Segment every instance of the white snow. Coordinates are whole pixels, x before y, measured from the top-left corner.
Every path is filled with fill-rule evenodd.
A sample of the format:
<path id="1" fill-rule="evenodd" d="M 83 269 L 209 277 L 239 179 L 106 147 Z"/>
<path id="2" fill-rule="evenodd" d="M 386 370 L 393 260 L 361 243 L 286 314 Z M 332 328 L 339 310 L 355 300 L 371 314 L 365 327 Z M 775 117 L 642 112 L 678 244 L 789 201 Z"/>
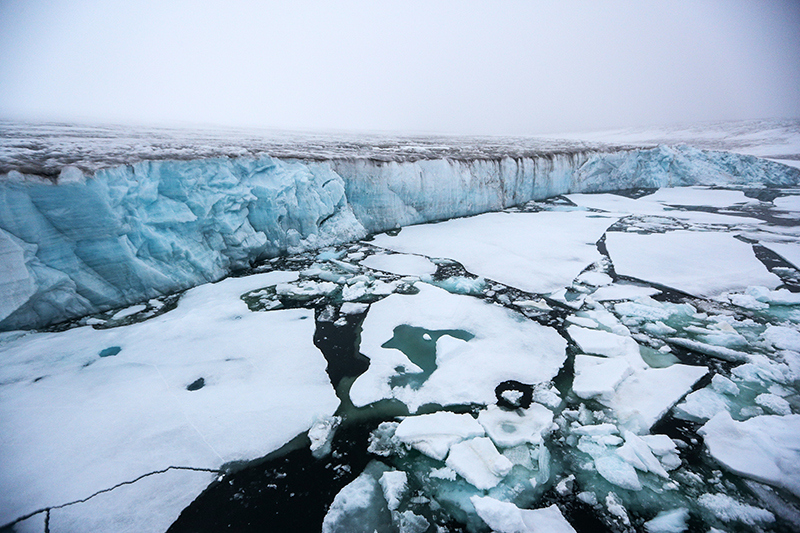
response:
<path id="1" fill-rule="evenodd" d="M 606 244 L 617 273 L 670 287 L 695 296 L 709 297 L 732 291 L 742 290 L 751 285 L 762 285 L 773 289 L 781 284 L 780 278 L 773 274 L 756 258 L 751 246 L 734 238 L 731 234 L 679 230 L 660 234 L 641 234 L 609 232 L 606 238 Z"/>
<path id="2" fill-rule="evenodd" d="M 567 286 L 589 265 L 602 259 L 594 244 L 618 218 L 577 211 L 569 212 L 509 213 L 492 213 L 438 223 L 405 227 L 397 236 L 377 235 L 372 244 L 400 252 L 420 254 L 433 257 L 447 257 L 458 261 L 470 272 L 533 293 L 546 294 Z"/>
<path id="3" fill-rule="evenodd" d="M 728 412 L 720 412 L 698 431 L 704 438 L 704 443 L 713 457 L 730 471 L 768 484 L 780 487 L 800 496 L 800 415 L 776 416 L 778 415 L 758 416 L 742 422 L 734 421 Z"/>
<path id="4" fill-rule="evenodd" d="M 437 266 L 431 262 L 428 258 L 417 255 L 403 254 L 374 254 L 359 262 L 361 265 L 373 269 L 400 275 L 408 275 L 420 277 L 435 273 Z"/>
<path id="5" fill-rule="evenodd" d="M 559 508 L 554 504 L 546 508 L 530 510 L 519 508 L 510 502 L 504 502 L 488 496 L 482 497 L 473 495 L 470 499 L 479 517 L 496 533 L 575 533 L 574 529 L 564 517 Z"/>
<path id="6" fill-rule="evenodd" d="M 595 466 L 598 473 L 610 483 L 628 490 L 639 491 L 643 488 L 634 467 L 627 461 L 615 454 L 611 454 L 595 459 Z"/>
<path id="7" fill-rule="evenodd" d="M 346 531 L 357 533 L 370 533 L 377 530 L 383 531 L 392 521 L 379 479 L 390 469 L 381 463 L 374 461 L 369 463 L 363 472 L 353 481 L 340 490 L 335 497 L 323 520 L 321 533 L 338 533 Z"/>
<path id="8" fill-rule="evenodd" d="M 405 444 L 416 449 L 432 458 L 443 461 L 452 445 L 465 439 L 484 436 L 485 432 L 483 426 L 470 415 L 441 411 L 429 414 L 407 417 L 402 420 L 395 430 L 395 437 Z"/>
<path id="9" fill-rule="evenodd" d="M 384 497 L 386 499 L 388 510 L 393 511 L 399 507 L 401 501 L 408 489 L 408 477 L 406 472 L 393 470 L 383 473 L 379 479 L 379 483 L 382 489 Z"/>
<path id="10" fill-rule="evenodd" d="M 451 448 L 445 464 L 479 490 L 487 490 L 496 486 L 510 472 L 513 465 L 509 459 L 500 454 L 490 439 L 486 437 L 479 437 L 455 443 Z"/>
<path id="11" fill-rule="evenodd" d="M 360 351 L 370 359 L 369 369 L 356 379 L 350 390 L 350 398 L 357 407 L 383 399 L 395 398 L 405 403 L 413 411 L 423 404 L 436 403 L 443 405 L 471 403 L 492 404 L 495 400 L 494 390 L 499 383 L 510 379 L 530 384 L 549 381 L 556 375 L 566 358 L 565 351 L 566 342 L 555 330 L 540 325 L 504 308 L 467 296 L 451 294 L 441 289 L 424 284 L 417 284 L 420 291 L 417 295 L 394 294 L 372 305 L 362 327 Z M 463 330 L 475 336 L 467 342 L 444 334 L 437 343 L 436 369 L 417 390 L 409 385 L 392 387 L 391 379 L 398 374 L 398 367 L 406 369 L 406 374 L 421 371 L 401 350 L 381 347 L 394 337 L 394 328 L 401 325 L 420 327 L 429 330 Z"/>
<path id="12" fill-rule="evenodd" d="M 795 242 L 793 243 L 780 243 L 766 242 L 762 241 L 760 244 L 776 253 L 796 268 L 800 268 L 800 243 Z"/>
<path id="13" fill-rule="evenodd" d="M 339 403 L 325 370 L 326 361 L 313 343 L 314 313 L 304 309 L 251 313 L 239 296 L 245 292 L 296 278 L 296 274 L 276 272 L 206 284 L 186 292 L 176 310 L 142 323 L 102 331 L 83 326 L 60 333 L 31 334 L 0 344 L 0 383 L 0 434 L 14 437 L 0 439 L 0 452 L 5 466 L 0 471 L 0 524 L 33 510 L 81 499 L 98 491 L 169 466 L 216 468 L 229 461 L 253 459 L 269 453 L 311 427 L 316 417 L 332 415 Z M 98 357 L 102 349 L 119 347 L 118 355 Z M 194 391 L 186 388 L 201 377 L 206 385 Z"/>

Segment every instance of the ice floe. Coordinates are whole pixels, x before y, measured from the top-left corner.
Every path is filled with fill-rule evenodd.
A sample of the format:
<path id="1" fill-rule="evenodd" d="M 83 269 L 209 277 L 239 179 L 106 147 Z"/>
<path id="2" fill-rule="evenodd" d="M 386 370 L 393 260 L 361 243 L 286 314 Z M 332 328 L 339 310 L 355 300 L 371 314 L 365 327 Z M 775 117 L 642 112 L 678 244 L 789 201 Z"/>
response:
<path id="1" fill-rule="evenodd" d="M 403 228 L 397 236 L 377 235 L 372 244 L 400 252 L 421 254 L 431 257 L 446 257 L 458 261 L 470 272 L 533 293 L 546 294 L 568 285 L 589 265 L 602 259 L 594 244 L 618 218 L 583 212 L 541 212 L 537 213 L 491 213 L 477 216 Z"/>
<path id="2" fill-rule="evenodd" d="M 800 497 L 800 415 L 776 416 L 778 415 L 759 416 L 740 422 L 733 420 L 727 411 L 722 411 L 706 423 L 698 432 L 704 437 L 704 443 L 713 457 L 727 469 L 738 474 L 785 489 Z"/>
<path id="3" fill-rule="evenodd" d="M 504 308 L 471 297 L 451 294 L 441 289 L 418 283 L 419 293 L 415 295 L 394 294 L 372 305 L 362 327 L 360 351 L 370 359 L 369 369 L 355 380 L 350 390 L 350 398 L 357 407 L 385 399 L 395 398 L 406 404 L 413 412 L 426 403 L 444 405 L 478 403 L 487 405 L 495 401 L 495 387 L 508 379 L 530 384 L 550 381 L 557 373 L 566 358 L 564 340 L 555 330 L 540 325 Z M 422 336 L 426 333 L 437 336 L 437 340 L 425 341 Z"/>
<path id="4" fill-rule="evenodd" d="M 749 286 L 758 285 L 774 288 L 782 284 L 779 277 L 769 272 L 756 257 L 751 246 L 734 238 L 732 234 L 677 230 L 660 234 L 643 234 L 610 232 L 606 235 L 606 245 L 618 274 L 624 275 L 670 287 L 695 296 L 706 297 L 716 296 L 722 293 L 745 289 Z"/>
<path id="5" fill-rule="evenodd" d="M 253 313 L 239 296 L 248 291 L 294 279 L 297 274 L 274 272 L 200 286 L 187 292 L 176 309 L 146 322 L 111 329 L 75 328 L 62 333 L 33 333 L 0 344 L 4 364 L 0 369 L 0 433 L 13 437 L 0 440 L 0 452 L 5 462 L 0 475 L 0 524 L 35 510 L 86 498 L 94 493 L 171 466 L 217 469 L 225 463 L 264 456 L 311 427 L 316 417 L 332 415 L 339 403 L 325 371 L 326 361 L 313 343 L 314 313 L 304 309 Z"/>
<path id="6" fill-rule="evenodd" d="M 548 507 L 540 509 L 521 509 L 511 503 L 501 501 L 487 496 L 485 497 L 474 496 L 470 499 L 479 517 L 494 531 L 498 533 L 575 533 L 574 529 L 564 517 L 559 508 L 554 504 Z"/>
<path id="7" fill-rule="evenodd" d="M 433 274 L 436 270 L 436 265 L 426 258 L 418 255 L 404 254 L 374 254 L 360 261 L 360 264 L 369 268 L 383 271 L 399 275 L 408 275 L 420 277 Z"/>

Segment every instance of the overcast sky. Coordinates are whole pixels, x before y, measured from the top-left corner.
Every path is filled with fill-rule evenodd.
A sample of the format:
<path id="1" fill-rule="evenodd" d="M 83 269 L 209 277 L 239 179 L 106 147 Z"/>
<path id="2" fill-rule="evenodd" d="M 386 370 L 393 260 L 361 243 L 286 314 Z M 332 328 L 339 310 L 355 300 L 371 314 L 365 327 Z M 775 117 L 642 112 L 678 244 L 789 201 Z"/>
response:
<path id="1" fill-rule="evenodd" d="M 587 1 L 326 1 L 286 0 L 279 2 L 239 0 L 212 1 L 0 0 L 0 117 L 11 118 L 147 124 L 208 124 L 288 129 L 497 134 L 539 134 L 682 122 L 800 116 L 800 0 Z"/>

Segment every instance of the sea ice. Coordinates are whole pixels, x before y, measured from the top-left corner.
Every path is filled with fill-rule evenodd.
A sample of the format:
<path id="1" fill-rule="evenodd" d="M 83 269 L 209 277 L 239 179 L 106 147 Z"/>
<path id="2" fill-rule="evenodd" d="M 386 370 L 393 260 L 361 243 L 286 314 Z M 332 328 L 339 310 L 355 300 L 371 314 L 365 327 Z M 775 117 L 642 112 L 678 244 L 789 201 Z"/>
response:
<path id="1" fill-rule="evenodd" d="M 771 512 L 746 504 L 737 501 L 728 495 L 720 493 L 712 494 L 707 493 L 700 496 L 697 500 L 699 504 L 709 510 L 719 519 L 726 522 L 738 521 L 751 526 L 763 523 L 771 523 L 775 521 L 775 517 Z"/>
<path id="2" fill-rule="evenodd" d="M 797 242 L 791 243 L 781 243 L 763 242 L 763 240 L 760 244 L 776 253 L 796 268 L 800 268 L 800 246 Z"/>
<path id="3" fill-rule="evenodd" d="M 456 295 L 426 284 L 418 284 L 419 293 L 415 295 L 394 294 L 372 305 L 362 327 L 360 351 L 370 359 L 369 369 L 356 379 L 350 390 L 350 398 L 357 407 L 385 399 L 395 398 L 405 403 L 413 412 L 426 403 L 444 405 L 478 403 L 487 405 L 495 402 L 495 388 L 504 381 L 513 380 L 529 384 L 547 382 L 557 374 L 566 357 L 564 339 L 553 329 L 542 326 L 507 309 L 468 296 Z M 399 349 L 383 346 L 395 337 L 396 328 L 420 328 L 419 334 L 445 331 L 453 334 L 441 334 L 436 344 L 435 362 L 425 362 L 432 373 L 419 385 L 397 383 L 398 376 L 423 375 L 423 369 Z M 475 335 L 467 341 L 454 335 Z"/>
<path id="4" fill-rule="evenodd" d="M 642 296 L 652 296 L 660 292 L 658 289 L 636 285 L 616 283 L 612 285 L 601 287 L 590 296 L 597 302 L 617 300 L 632 300 Z"/>
<path id="5" fill-rule="evenodd" d="M 574 325 L 567 328 L 567 332 L 578 345 L 582 351 L 588 354 L 596 354 L 611 358 L 623 358 L 633 369 L 643 369 L 648 367 L 640 355 L 639 345 L 631 337 L 619 335 L 600 330 L 589 329 Z"/>
<path id="6" fill-rule="evenodd" d="M 486 437 L 479 437 L 455 443 L 451 448 L 445 464 L 479 490 L 487 490 L 496 486 L 510 472 L 513 465 L 509 459 L 499 453 L 497 449 L 490 439 Z"/>
<path id="7" fill-rule="evenodd" d="M 577 396 L 584 399 L 588 399 L 597 397 L 609 401 L 620 382 L 634 372 L 626 358 L 608 358 L 579 354 L 575 358 L 574 368 L 575 372 L 572 389 Z"/>
<path id="8" fill-rule="evenodd" d="M 617 273 L 670 287 L 695 296 L 710 297 L 726 292 L 742 290 L 751 285 L 762 285 L 773 289 L 783 283 L 777 276 L 769 272 L 756 257 L 751 246 L 734 238 L 732 234 L 677 230 L 665 233 L 644 235 L 632 233 L 609 232 L 606 237 L 606 245 Z M 715 272 L 709 277 L 708 272 Z"/>
<path id="9" fill-rule="evenodd" d="M 498 500 L 490 497 L 472 496 L 470 499 L 479 517 L 496 533 L 575 533 L 574 529 L 564 517 L 559 508 L 554 504 L 546 508 L 531 510 L 521 509 L 511 503 Z"/>
<path id="10" fill-rule="evenodd" d="M 602 259 L 594 243 L 601 238 L 606 229 L 618 219 L 577 211 L 573 212 L 492 213 L 438 223 L 406 227 L 397 236 L 377 235 L 372 244 L 400 252 L 421 254 L 433 257 L 447 257 L 458 261 L 470 272 L 532 293 L 547 294 L 569 285 L 588 265 Z"/>
<path id="11" fill-rule="evenodd" d="M 369 268 L 403 276 L 408 275 L 421 277 L 435 273 L 437 267 L 428 259 L 419 255 L 403 254 L 374 254 L 359 262 L 360 264 Z"/>
<path id="12" fill-rule="evenodd" d="M 102 330 L 82 326 L 60 333 L 35 333 L 0 343 L 0 384 L 0 434 L 14 437 L 0 439 L 0 455 L 5 459 L 0 478 L 0 523 L 6 523 L 36 509 L 81 499 L 99 491 L 173 465 L 216 469 L 226 462 L 253 459 L 271 452 L 311 427 L 316 417 L 332 415 L 339 403 L 325 370 L 326 361 L 313 343 L 314 326 L 313 311 L 302 309 L 251 313 L 240 294 L 296 278 L 296 273 L 272 272 L 199 286 L 185 293 L 176 309 L 142 323 Z"/>
<path id="13" fill-rule="evenodd" d="M 487 434 L 498 447 L 505 448 L 511 447 L 526 443 L 531 444 L 538 444 L 543 442 L 543 438 L 552 431 L 553 412 L 538 403 L 534 403 L 527 409 L 521 409 L 509 411 L 491 404 L 487 409 L 481 411 L 478 416 L 478 421 L 485 429 Z"/>
<path id="14" fill-rule="evenodd" d="M 628 429 L 636 433 L 645 433 L 676 403 L 689 391 L 694 384 L 709 371 L 706 367 L 677 364 L 664 368 L 651 368 L 635 372 L 621 383 L 610 400 L 603 403 L 614 411 L 620 423 Z"/>
<path id="15" fill-rule="evenodd" d="M 485 432 L 481 424 L 468 414 L 457 414 L 449 412 L 442 411 L 430 414 L 406 417 L 400 422 L 395 431 L 395 437 L 400 441 L 439 461 L 444 461 L 452 445 L 465 439 L 484 436 Z"/>
<path id="16" fill-rule="evenodd" d="M 323 521 L 322 528 L 322 533 L 373 533 L 377 531 L 387 531 L 391 529 L 392 518 L 379 481 L 390 469 L 378 461 L 372 461 L 354 481 L 344 487 L 335 497 Z"/>
<path id="17" fill-rule="evenodd" d="M 681 508 L 661 512 L 654 518 L 644 524 L 645 529 L 647 533 L 683 533 L 687 528 L 687 520 L 689 516 L 689 509 Z"/>
<path id="18" fill-rule="evenodd" d="M 734 421 L 727 411 L 723 411 L 707 422 L 698 432 L 704 439 L 705 444 L 712 456 L 730 471 L 768 484 L 781 487 L 800 497 L 800 415 L 776 416 L 778 415 L 758 416 L 742 422 Z"/>

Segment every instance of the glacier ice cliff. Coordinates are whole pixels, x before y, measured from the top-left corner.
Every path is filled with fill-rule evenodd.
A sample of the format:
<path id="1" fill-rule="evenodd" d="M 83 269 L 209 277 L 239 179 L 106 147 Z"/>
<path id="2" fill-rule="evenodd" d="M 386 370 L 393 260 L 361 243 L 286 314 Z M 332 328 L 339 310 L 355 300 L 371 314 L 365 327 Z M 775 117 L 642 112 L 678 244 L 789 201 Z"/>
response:
<path id="1" fill-rule="evenodd" d="M 360 157 L 331 157 L 327 159 L 276 158 L 264 155 L 177 160 L 148 160 L 85 171 L 73 165 L 63 166 L 56 181 L 13 170 L 0 175 L 0 330 L 40 327 L 63 320 L 129 304 L 218 279 L 259 259 L 355 240 L 371 233 L 406 225 L 481 213 L 565 193 L 610 191 L 633 188 L 696 185 L 790 186 L 800 184 L 800 170 L 754 157 L 691 148 L 660 146 L 648 149 L 611 151 L 593 150 L 552 150 L 538 155 L 461 158 L 397 158 L 382 160 Z"/>

